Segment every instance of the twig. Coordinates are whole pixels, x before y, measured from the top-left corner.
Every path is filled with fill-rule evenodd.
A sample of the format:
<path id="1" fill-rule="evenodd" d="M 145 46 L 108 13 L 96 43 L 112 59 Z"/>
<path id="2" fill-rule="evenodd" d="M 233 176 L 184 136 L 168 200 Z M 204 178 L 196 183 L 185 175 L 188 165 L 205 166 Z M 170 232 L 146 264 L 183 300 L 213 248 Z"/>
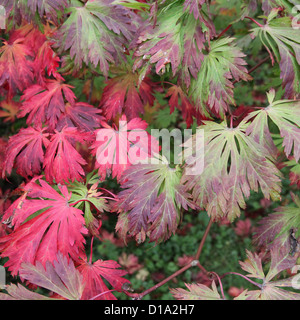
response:
<path id="1" fill-rule="evenodd" d="M 196 260 L 199 260 L 204 244 L 210 229 L 213 222 L 211 217 L 207 226 L 204 234 L 202 238 L 196 254 L 195 257 Z"/>

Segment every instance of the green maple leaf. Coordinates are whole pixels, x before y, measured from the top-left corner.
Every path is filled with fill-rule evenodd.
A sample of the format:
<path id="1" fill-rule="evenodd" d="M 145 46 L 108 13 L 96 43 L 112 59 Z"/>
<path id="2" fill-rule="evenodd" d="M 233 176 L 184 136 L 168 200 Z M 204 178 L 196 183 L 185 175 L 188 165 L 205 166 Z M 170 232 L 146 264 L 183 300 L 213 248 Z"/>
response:
<path id="1" fill-rule="evenodd" d="M 276 208 L 274 212 L 265 217 L 261 219 L 253 237 L 254 243 L 258 246 L 264 246 L 268 249 L 276 249 L 280 248 L 287 253 L 295 254 L 292 252 L 290 251 L 300 249 L 296 247 L 297 243 L 295 241 L 295 247 L 291 249 L 291 244 L 290 240 L 291 234 L 291 230 L 295 231 L 294 237 L 298 238 L 300 234 L 300 201 L 299 197 L 292 193 L 291 194 L 293 201 L 296 206 L 283 206 Z"/>
<path id="2" fill-rule="evenodd" d="M 300 294 L 295 292 L 289 291 L 282 288 L 293 288 L 293 280 L 296 276 L 285 279 L 277 280 L 272 280 L 276 277 L 283 271 L 287 269 L 291 268 L 295 266 L 295 260 L 287 255 L 282 255 L 279 250 L 271 250 L 271 262 L 269 270 L 266 275 L 263 270 L 261 258 L 256 254 L 247 251 L 247 260 L 244 262 L 240 262 L 242 269 L 248 272 L 248 277 L 259 279 L 262 282 L 259 290 L 245 290 L 242 294 L 235 298 L 237 300 L 300 300 Z"/>
<path id="3" fill-rule="evenodd" d="M 171 289 L 170 291 L 174 298 L 178 300 L 223 300 L 217 290 L 217 288 L 215 283 L 213 280 L 212 284 L 212 288 L 211 289 L 208 287 L 202 284 L 185 284 L 188 289 L 189 290 L 185 290 L 181 288 Z"/>
<path id="4" fill-rule="evenodd" d="M 102 213 L 109 210 L 108 206 L 107 201 L 103 196 L 102 192 L 98 191 L 98 187 L 99 179 L 97 174 L 94 175 L 91 173 L 87 175 L 85 184 L 76 181 L 69 185 L 68 187 L 72 194 L 70 201 L 78 203 L 74 207 L 81 209 L 84 213 L 85 222 L 87 227 L 92 235 L 98 235 L 99 222 L 92 212 L 95 208 L 97 213 Z"/>
<path id="5" fill-rule="evenodd" d="M 275 157 L 277 153 L 277 149 L 273 141 L 269 127 L 269 119 L 279 128 L 280 135 L 283 139 L 282 146 L 287 157 L 291 156 L 292 150 L 296 161 L 300 160 L 300 100 L 282 100 L 274 101 L 275 95 L 274 89 L 271 89 L 267 95 L 269 103 L 267 107 L 251 113 L 243 120 L 247 121 L 253 118 L 255 118 L 247 129 L 247 134 L 253 137 L 254 140 L 265 148 L 269 154 Z"/>
<path id="6" fill-rule="evenodd" d="M 252 29 L 251 37 L 258 37 L 269 53 L 274 65 L 275 59 L 279 64 L 281 72 L 280 77 L 282 80 L 282 85 L 285 90 L 285 98 L 293 98 L 299 96 L 300 92 L 300 33 L 297 29 L 292 27 L 291 20 L 289 17 L 276 18 L 279 8 L 272 9 L 267 19 L 266 24 Z"/>
<path id="7" fill-rule="evenodd" d="M 99 66 L 104 75 L 108 76 L 109 63 L 115 64 L 120 62 L 124 57 L 124 48 L 128 41 L 136 30 L 135 21 L 136 15 L 128 9 L 120 5 L 114 5 L 112 0 L 90 0 L 83 6 L 74 6 L 68 8 L 69 16 L 59 30 L 56 37 L 57 41 L 57 45 L 60 53 L 70 50 L 70 56 L 73 60 L 76 67 L 81 68 L 83 63 L 92 65 L 95 67 Z"/>
<path id="8" fill-rule="evenodd" d="M 232 222 L 235 218 L 240 215 L 240 208 L 244 209 L 246 205 L 244 198 L 249 198 L 251 190 L 258 192 L 259 186 L 266 199 L 270 197 L 275 200 L 279 198 L 281 173 L 266 155 L 258 143 L 245 133 L 249 124 L 241 122 L 239 126 L 235 128 L 229 128 L 225 121 L 219 124 L 211 121 L 205 121 L 203 126 L 198 127 L 204 130 L 204 146 L 199 145 L 198 138 L 194 143 L 197 149 L 204 148 L 204 171 L 200 174 L 191 175 L 186 169 L 192 169 L 202 155 L 198 158 L 188 154 L 185 169 L 182 180 L 187 190 L 192 190 L 193 199 L 201 208 L 205 208 L 210 216 L 215 220 L 226 217 Z M 193 140 L 197 136 L 193 136 Z"/>
<path id="9" fill-rule="evenodd" d="M 209 52 L 205 55 L 198 73 L 196 79 L 192 79 L 189 94 L 194 102 L 198 110 L 206 110 L 207 106 L 214 113 L 222 116 L 229 109 L 229 105 L 235 105 L 232 80 L 234 77 L 237 81 L 242 80 L 247 81 L 253 79 L 250 75 L 249 76 L 245 67 L 246 63 L 243 58 L 245 55 L 233 44 L 234 38 L 223 38 L 217 40 L 211 41 Z"/>
<path id="10" fill-rule="evenodd" d="M 158 7 L 155 17 L 155 27 L 151 16 L 142 26 L 133 44 L 136 49 L 134 55 L 136 58 L 134 69 L 142 68 L 141 77 L 145 74 L 151 65 L 155 65 L 155 70 L 157 74 L 164 74 L 171 67 L 173 76 L 179 75 L 180 79 L 187 87 L 190 85 L 191 77 L 196 77 L 203 57 L 202 51 L 204 47 L 204 42 L 215 36 L 215 29 L 213 24 L 209 18 L 206 10 L 201 6 L 205 1 L 193 0 L 194 1 L 186 0 L 183 4 L 182 0 L 174 1 L 162 1 Z"/>

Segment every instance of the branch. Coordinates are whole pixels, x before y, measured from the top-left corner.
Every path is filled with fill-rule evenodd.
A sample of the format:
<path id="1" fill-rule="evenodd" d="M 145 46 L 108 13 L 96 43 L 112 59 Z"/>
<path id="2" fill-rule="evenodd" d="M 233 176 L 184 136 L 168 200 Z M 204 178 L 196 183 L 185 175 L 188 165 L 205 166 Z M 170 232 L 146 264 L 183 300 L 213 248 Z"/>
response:
<path id="1" fill-rule="evenodd" d="M 199 246 L 196 254 L 194 260 L 171 275 L 157 284 L 141 293 L 140 294 L 136 293 L 132 293 L 125 290 L 122 291 L 128 296 L 136 300 L 140 300 L 146 295 L 152 292 L 166 283 L 190 268 L 196 266 L 200 268 L 200 270 L 207 274 L 210 273 L 206 271 L 206 270 L 198 261 L 201 254 L 202 250 L 204 244 L 210 229 L 213 222 L 211 217 L 207 226 L 204 234 Z"/>
<path id="2" fill-rule="evenodd" d="M 211 218 L 210 218 L 209 222 L 206 228 L 205 232 L 198 248 L 197 252 L 195 256 L 195 260 L 199 260 L 204 244 L 210 229 L 213 222 Z"/>

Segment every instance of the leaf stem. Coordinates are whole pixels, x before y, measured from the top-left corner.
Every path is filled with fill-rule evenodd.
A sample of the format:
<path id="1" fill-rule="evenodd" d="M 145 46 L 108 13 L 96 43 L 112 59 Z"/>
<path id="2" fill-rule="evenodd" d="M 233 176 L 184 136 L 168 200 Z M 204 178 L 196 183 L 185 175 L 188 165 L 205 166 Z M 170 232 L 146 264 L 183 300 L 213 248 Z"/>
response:
<path id="1" fill-rule="evenodd" d="M 248 19 L 249 19 L 257 25 L 262 28 L 264 26 L 258 22 L 254 19 L 248 16 L 244 17 Z"/>
<path id="2" fill-rule="evenodd" d="M 219 284 L 223 300 L 225 300 L 225 297 L 223 288 L 222 284 L 221 279 L 217 273 L 215 272 L 209 272 L 212 274 L 218 279 Z"/>
<path id="3" fill-rule="evenodd" d="M 236 272 L 226 272 L 228 273 L 224 273 L 221 277 L 222 278 L 226 276 L 227 275 L 228 275 L 232 274 L 237 275 L 243 278 L 254 285 L 260 288 L 262 288 L 262 285 L 250 279 L 246 276 Z"/>
<path id="4" fill-rule="evenodd" d="M 217 40 L 218 39 L 221 37 L 231 28 L 232 24 L 229 24 L 226 29 L 225 29 L 217 36 Z"/>
<path id="5" fill-rule="evenodd" d="M 89 299 L 90 300 L 94 300 L 99 297 L 107 293 L 112 292 L 117 290 L 113 289 L 111 290 L 109 290 L 101 293 Z"/>

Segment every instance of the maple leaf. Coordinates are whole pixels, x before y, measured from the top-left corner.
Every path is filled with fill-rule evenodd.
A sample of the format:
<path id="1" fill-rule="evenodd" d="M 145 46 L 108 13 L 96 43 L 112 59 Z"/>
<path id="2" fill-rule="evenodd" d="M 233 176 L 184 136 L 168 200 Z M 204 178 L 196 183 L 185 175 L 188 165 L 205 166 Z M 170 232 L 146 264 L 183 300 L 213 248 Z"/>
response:
<path id="1" fill-rule="evenodd" d="M 179 109 L 183 118 L 186 122 L 187 124 L 187 128 L 189 128 L 193 123 L 195 117 L 198 121 L 201 120 L 207 120 L 211 117 L 210 116 L 204 109 L 204 114 L 200 114 L 202 113 L 198 111 L 197 112 L 195 107 L 192 103 L 187 95 L 182 89 L 181 87 L 176 85 L 172 85 L 168 90 L 166 94 L 166 97 L 170 97 L 169 101 L 170 109 L 170 113 L 174 112 L 175 107 Z M 180 104 L 179 102 L 180 99 Z"/>
<path id="2" fill-rule="evenodd" d="M 13 97 L 18 91 L 22 91 L 32 84 L 34 79 L 33 70 L 32 59 L 34 58 L 34 54 L 29 47 L 22 43 L 23 39 L 21 38 L 9 43 L 3 40 L 3 45 L 0 49 L 0 86 L 8 85 L 8 97 Z"/>
<path id="3" fill-rule="evenodd" d="M 23 101 L 20 112 L 18 117 L 25 117 L 28 113 L 27 124 L 41 125 L 46 121 L 50 129 L 54 128 L 61 114 L 65 112 L 65 98 L 70 104 L 74 103 L 76 98 L 71 88 L 73 88 L 71 85 L 65 84 L 60 81 L 50 79 L 45 81 L 45 86 L 35 84 L 25 90 L 21 98 Z"/>
<path id="4" fill-rule="evenodd" d="M 109 211 L 109 207 L 105 198 L 102 192 L 98 191 L 99 178 L 95 179 L 96 175 L 92 177 L 89 173 L 86 177 L 86 180 L 84 184 L 76 181 L 69 185 L 68 188 L 72 193 L 71 202 L 76 203 L 74 206 L 80 209 L 84 212 L 85 224 L 88 229 L 93 236 L 99 236 L 99 229 L 101 224 L 93 214 L 92 212 L 92 208 L 96 208 L 97 214 L 102 213 L 105 211 Z"/>
<path id="5" fill-rule="evenodd" d="M 6 10 L 6 14 L 12 14 L 16 15 L 21 14 L 27 21 L 31 21 L 37 24 L 40 24 L 40 22 L 45 22 L 46 19 L 51 21 L 56 24 L 58 23 L 58 12 L 63 11 L 68 5 L 69 0 L 2 0 L 1 3 Z"/>
<path id="6" fill-rule="evenodd" d="M 293 255 L 296 253 L 297 247 L 297 240 L 293 244 L 291 241 L 291 230 L 295 230 L 295 240 L 300 234 L 300 221 L 299 217 L 300 203 L 299 197 L 292 193 L 291 195 L 293 202 L 296 206 L 292 207 L 293 206 L 286 207 L 280 206 L 274 210 L 276 211 L 263 218 L 259 221 L 259 225 L 256 227 L 254 236 L 253 237 L 254 244 L 257 246 L 263 246 L 269 249 L 276 249 L 281 248 L 282 251 L 287 254 L 289 253 Z"/>
<path id="7" fill-rule="evenodd" d="M 254 254 L 247 250 L 247 260 L 244 262 L 240 262 L 241 268 L 250 274 L 246 276 L 259 279 L 263 282 L 260 286 L 260 290 L 245 291 L 235 298 L 237 300 L 300 300 L 300 294 L 295 292 L 287 291 L 281 287 L 289 288 L 287 287 L 293 287 L 293 277 L 281 280 L 271 281 L 275 277 L 283 271 L 292 267 L 295 266 L 295 259 L 288 256 L 284 256 L 277 251 L 279 250 L 271 250 L 271 264 L 268 272 L 265 276 L 262 266 L 261 258 L 256 254 Z"/>
<path id="8" fill-rule="evenodd" d="M 16 284 L 14 284 L 6 285 L 6 289 L 7 293 L 0 292 L 0 300 L 32 300 L 52 300 L 52 299 L 38 293 L 29 290 L 20 284 L 14 285 Z"/>
<path id="9" fill-rule="evenodd" d="M 19 103 L 12 100 L 7 100 L 9 101 L 1 101 L 0 105 L 2 110 L 0 110 L 0 118 L 4 118 L 3 121 L 4 122 L 14 122 L 16 118 L 17 114 L 19 110 Z"/>
<path id="10" fill-rule="evenodd" d="M 193 14 L 195 19 L 199 19 L 201 16 L 201 8 L 202 6 L 205 2 L 205 0 L 185 0 L 184 5 L 184 10 L 188 10 L 190 14 Z"/>
<path id="11" fill-rule="evenodd" d="M 135 14 L 128 9 L 120 5 L 114 5 L 112 0 L 91 0 L 86 2 L 84 6 L 68 7 L 69 17 L 59 29 L 56 36 L 58 49 L 59 54 L 70 49 L 70 55 L 77 67 L 81 68 L 83 62 L 88 65 L 90 63 L 96 67 L 100 64 L 100 69 L 107 78 L 108 75 L 109 63 L 115 64 L 124 59 L 123 46 L 132 38 L 132 34 L 136 31 L 135 21 L 137 18 Z"/>
<path id="12" fill-rule="evenodd" d="M 205 55 L 196 79 L 192 79 L 189 95 L 194 103 L 195 103 L 196 109 L 203 113 L 207 105 L 214 114 L 222 116 L 229 109 L 229 105 L 235 105 L 233 90 L 234 86 L 231 80 L 234 78 L 238 81 L 241 80 L 247 81 L 252 79 L 245 67 L 246 63 L 243 58 L 245 55 L 233 44 L 234 38 L 222 38 L 210 42 L 210 49 L 207 55 Z"/>
<path id="13" fill-rule="evenodd" d="M 253 29 L 251 35 L 253 37 L 258 37 L 269 53 L 274 65 L 275 59 L 278 63 L 281 71 L 280 76 L 282 80 L 282 86 L 285 92 L 285 98 L 290 99 L 299 96 L 300 92 L 300 84 L 299 80 L 300 76 L 299 70 L 300 58 L 300 36 L 298 31 L 296 28 L 292 28 L 290 17 L 276 18 L 279 8 L 271 10 L 265 25 L 259 26 Z"/>
<path id="14" fill-rule="evenodd" d="M 91 136 L 87 133 L 78 131 L 78 129 L 73 127 L 67 127 L 58 132 L 56 129 L 51 138 L 45 154 L 44 166 L 46 180 L 51 183 L 68 183 L 70 179 L 73 183 L 74 180 L 80 181 L 85 174 L 82 165 L 88 164 L 76 149 L 75 146 L 76 141 L 81 142 L 87 141 Z"/>
<path id="15" fill-rule="evenodd" d="M 81 260 L 81 262 L 77 268 L 77 270 L 82 274 L 85 287 L 82 296 L 83 300 L 93 299 L 94 300 L 116 300 L 115 296 L 110 292 L 105 283 L 104 279 L 110 283 L 114 289 L 118 291 L 122 291 L 122 286 L 126 283 L 131 283 L 126 279 L 122 277 L 128 273 L 126 271 L 119 269 L 120 265 L 116 261 L 110 260 L 98 260 L 93 263 L 88 263 L 87 261 Z"/>
<path id="16" fill-rule="evenodd" d="M 183 7 L 182 1 L 177 0 L 160 7 L 156 15 L 156 23 L 154 28 L 150 17 L 140 29 L 133 43 L 137 48 L 133 55 L 137 57 L 134 66 L 134 70 L 142 67 L 141 77 L 146 73 L 151 64 L 155 64 L 155 69 L 157 74 L 163 74 L 170 63 L 173 76 L 179 73 L 185 84 L 189 87 L 191 75 L 196 77 L 201 65 L 203 58 L 202 50 L 204 47 L 204 42 L 215 35 L 215 31 L 214 26 L 204 11 L 198 12 L 196 20 L 193 15 L 186 13 L 186 10 L 195 9 L 195 5 L 188 0 Z"/>
<path id="17" fill-rule="evenodd" d="M 132 164 L 146 159 L 153 154 L 159 151 L 158 141 L 144 130 L 148 127 L 147 123 L 139 118 L 132 119 L 127 123 L 125 114 L 123 115 L 119 122 L 119 129 L 114 124 L 113 128 L 106 124 L 102 124 L 106 127 L 96 130 L 95 134 L 97 137 L 95 142 L 91 145 L 92 154 L 96 156 L 95 168 L 98 169 L 98 173 L 102 180 L 107 176 L 111 174 L 113 178 L 120 179 L 124 171 Z"/>
<path id="18" fill-rule="evenodd" d="M 44 151 L 43 147 L 47 147 L 49 143 L 48 137 L 48 133 L 45 132 L 46 128 L 35 128 L 29 127 L 20 129 L 19 133 L 18 133 L 10 138 L 6 150 L 4 165 L 3 176 L 4 176 L 6 171 L 10 175 L 14 166 L 16 168 L 17 173 L 24 177 L 32 177 L 40 173 L 41 171 L 44 160 Z"/>
<path id="19" fill-rule="evenodd" d="M 274 101 L 275 95 L 275 90 L 271 89 L 267 95 L 269 104 L 267 107 L 251 113 L 243 120 L 247 121 L 253 118 L 254 119 L 247 129 L 247 134 L 253 137 L 255 141 L 263 146 L 271 156 L 275 157 L 277 153 L 277 149 L 274 143 L 270 132 L 268 120 L 270 119 L 278 128 L 283 141 L 282 146 L 284 147 L 284 151 L 287 157 L 291 156 L 292 150 L 296 161 L 300 160 L 300 150 L 299 146 L 300 140 L 300 123 L 299 119 L 300 113 L 300 100 L 295 101 L 291 100 L 280 100 Z"/>
<path id="20" fill-rule="evenodd" d="M 87 103 L 83 102 L 79 102 L 72 104 L 66 103 L 64 113 L 61 114 L 59 119 L 56 125 L 56 130 L 60 130 L 64 127 L 75 127 L 82 131 L 91 132 L 100 127 L 100 124 L 105 118 L 101 115 L 102 111 Z"/>
<path id="21" fill-rule="evenodd" d="M 217 288 L 215 283 L 213 280 L 212 284 L 212 288 L 210 289 L 209 287 L 202 284 L 185 284 L 188 290 L 186 290 L 179 288 L 174 289 L 170 289 L 171 294 L 173 295 L 175 299 L 180 300 L 223 300 L 219 294 L 217 290 Z"/>
<path id="22" fill-rule="evenodd" d="M 293 157 L 289 157 L 289 158 L 290 159 L 282 164 L 286 166 L 291 168 L 288 169 L 290 170 L 289 173 L 290 184 L 292 185 L 296 184 L 299 189 L 300 187 L 300 165 L 298 161 L 297 163 Z"/>
<path id="23" fill-rule="evenodd" d="M 121 179 L 121 185 L 124 190 L 118 194 L 118 202 L 116 206 L 120 213 L 116 229 L 123 237 L 128 233 L 139 242 L 144 242 L 147 234 L 151 241 L 158 243 L 167 240 L 176 230 L 181 218 L 181 208 L 188 210 L 188 207 L 195 208 L 190 198 L 190 194 L 184 191 L 184 187 L 180 184 L 181 172 L 180 167 L 170 168 L 165 158 L 158 159 L 159 164 L 140 164 L 134 165 L 125 171 Z"/>
<path id="24" fill-rule="evenodd" d="M 149 77 L 145 77 L 139 84 L 139 77 L 138 73 L 134 73 L 131 70 L 108 80 L 104 89 L 100 103 L 100 108 L 104 109 L 104 115 L 108 120 L 115 119 L 117 115 L 120 115 L 124 112 L 128 120 L 138 117 L 144 113 L 144 107 L 147 103 L 151 106 L 153 106 L 154 100 L 153 89 L 154 85 Z"/>
<path id="25" fill-rule="evenodd" d="M 62 255 L 59 251 L 56 258 L 53 262 L 53 264 L 47 261 L 44 268 L 43 264 L 37 261 L 35 266 L 29 263 L 22 263 L 20 273 L 20 277 L 28 281 L 33 284 L 46 289 L 57 294 L 66 299 L 71 300 L 78 300 L 81 298 L 84 287 L 83 281 L 82 277 L 80 273 L 75 267 L 73 261 Z"/>
<path id="26" fill-rule="evenodd" d="M 87 234 L 87 230 L 85 226 L 85 222 L 82 211 L 70 205 L 69 202 L 71 195 L 65 186 L 58 186 L 58 192 L 41 179 L 38 179 L 39 185 L 35 180 L 23 188 L 27 191 L 26 199 L 23 202 L 22 206 L 18 206 L 14 212 L 14 218 L 13 222 L 15 225 L 14 231 L 0 239 L 0 247 L 1 257 L 7 257 L 9 258 L 5 265 L 12 274 L 16 275 L 20 269 L 22 263 L 26 262 L 34 264 L 38 261 L 45 265 L 47 261 L 53 262 L 56 258 L 59 251 L 64 255 L 71 258 L 76 261 L 83 252 L 85 240 L 83 236 Z"/>
<path id="27" fill-rule="evenodd" d="M 204 130 L 204 141 L 198 139 L 197 134 L 192 137 L 193 142 L 199 152 L 199 156 L 192 153 L 187 153 L 186 163 L 185 168 L 189 170 L 184 172 L 182 181 L 185 185 L 187 190 L 192 190 L 193 199 L 201 208 L 205 208 L 210 216 L 216 221 L 226 217 L 231 223 L 240 213 L 240 208 L 246 208 L 244 197 L 248 198 L 250 195 L 250 190 L 257 192 L 259 187 L 266 198 L 278 199 L 280 190 L 280 180 L 281 174 L 274 164 L 267 157 L 263 150 L 257 142 L 246 134 L 248 124 L 243 121 L 236 128 L 228 128 L 225 121 L 219 124 L 211 121 L 204 121 L 204 124 L 198 128 Z M 204 165 L 202 174 L 191 174 L 189 171 L 193 171 L 194 166 L 203 159 Z"/>
<path id="28" fill-rule="evenodd" d="M 124 251 L 121 256 L 120 256 L 118 260 L 121 266 L 123 266 L 128 272 L 128 274 L 132 274 L 139 270 L 143 267 L 143 265 L 138 263 L 138 258 L 136 255 L 132 254 L 127 255 Z"/>
<path id="29" fill-rule="evenodd" d="M 244 220 L 239 220 L 237 223 L 235 228 L 234 229 L 235 233 L 239 236 L 244 237 L 248 237 L 251 233 L 252 226 L 251 224 L 251 220 L 248 218 L 243 221 Z"/>
<path id="30" fill-rule="evenodd" d="M 84 286 L 82 277 L 79 271 L 75 267 L 73 261 L 68 259 L 58 252 L 56 260 L 53 261 L 53 265 L 48 261 L 46 262 L 45 269 L 41 263 L 37 262 L 35 266 L 29 263 L 23 263 L 20 272 L 21 278 L 26 280 L 35 285 L 47 289 L 65 299 L 70 300 L 80 300 Z M 19 286 L 12 284 L 5 287 L 8 294 L 0 293 L 0 300 L 56 300 L 55 298 L 51 298 L 31 291 L 20 285 Z"/>
<path id="31" fill-rule="evenodd" d="M 51 46 L 54 43 L 51 41 L 45 41 L 41 47 L 39 49 L 36 55 L 34 63 L 35 74 L 38 80 L 36 81 L 42 85 L 46 84 L 45 83 L 45 74 L 47 74 L 50 78 L 51 74 L 55 79 L 60 80 L 64 80 L 57 70 L 59 66 L 60 59 L 56 53 L 53 50 Z"/>

